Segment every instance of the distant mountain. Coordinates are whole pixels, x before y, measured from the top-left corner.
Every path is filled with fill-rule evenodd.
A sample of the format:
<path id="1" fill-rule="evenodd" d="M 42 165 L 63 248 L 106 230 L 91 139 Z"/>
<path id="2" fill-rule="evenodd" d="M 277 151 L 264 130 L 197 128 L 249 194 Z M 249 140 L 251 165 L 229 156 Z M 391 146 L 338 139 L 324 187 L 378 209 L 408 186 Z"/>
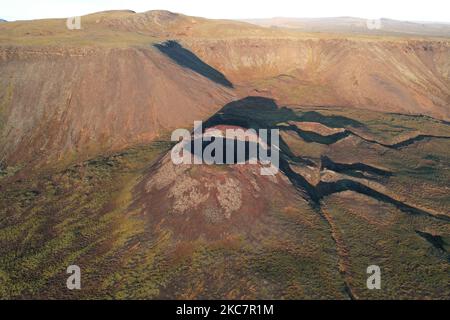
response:
<path id="1" fill-rule="evenodd" d="M 7 22 L 7 20 L 1 19 L 0 18 L 0 22 Z"/>
<path id="2" fill-rule="evenodd" d="M 388 34 L 411 35 L 433 36 L 442 37 L 450 37 L 450 24 L 443 23 L 399 21 L 390 19 L 369 20 L 360 18 L 348 17 L 324 18 L 282 18 L 260 19 L 251 19 L 242 21 L 265 27 L 298 29 L 297 30 L 305 32 L 345 33 L 358 34 Z"/>

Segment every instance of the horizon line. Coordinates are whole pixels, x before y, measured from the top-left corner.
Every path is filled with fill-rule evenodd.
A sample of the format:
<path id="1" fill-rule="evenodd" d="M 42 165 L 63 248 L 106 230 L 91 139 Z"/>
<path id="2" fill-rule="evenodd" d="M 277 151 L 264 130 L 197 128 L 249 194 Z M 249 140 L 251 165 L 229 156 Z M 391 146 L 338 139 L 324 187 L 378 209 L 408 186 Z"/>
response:
<path id="1" fill-rule="evenodd" d="M 406 22 L 420 24 L 450 24 L 450 21 L 424 20 L 400 19 L 392 18 L 385 16 L 383 17 L 371 18 L 359 16 L 344 15 L 328 16 L 282 16 L 262 17 L 240 18 L 213 18 L 202 16 L 185 14 L 181 12 L 177 12 L 165 9 L 157 9 L 142 11 L 135 11 L 131 9 L 112 9 L 108 10 L 103 10 L 82 14 L 81 17 L 96 14 L 110 12 L 128 12 L 136 14 L 159 11 L 172 13 L 186 16 L 202 18 L 212 20 L 221 20 L 244 21 L 259 20 L 282 19 L 339 19 L 348 18 L 366 20 L 389 20 L 401 22 Z M 0 20 L 4 20 L 7 22 L 15 22 L 28 21 L 41 20 L 64 19 L 68 18 L 73 16 L 57 16 L 41 17 L 30 19 L 13 18 L 6 16 L 0 16 Z"/>

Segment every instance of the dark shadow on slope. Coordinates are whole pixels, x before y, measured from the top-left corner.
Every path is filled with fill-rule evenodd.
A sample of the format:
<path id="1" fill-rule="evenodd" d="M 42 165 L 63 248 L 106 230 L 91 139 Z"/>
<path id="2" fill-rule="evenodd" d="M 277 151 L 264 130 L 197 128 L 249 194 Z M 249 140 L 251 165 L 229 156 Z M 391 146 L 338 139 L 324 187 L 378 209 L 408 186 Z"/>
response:
<path id="1" fill-rule="evenodd" d="M 354 163 L 350 164 L 340 163 L 335 162 L 326 156 L 321 156 L 321 169 L 327 169 L 344 174 L 359 178 L 375 180 L 378 180 L 378 178 L 386 178 L 392 176 L 392 172 L 388 171 L 378 168 L 362 163 Z"/>
<path id="2" fill-rule="evenodd" d="M 336 142 L 350 135 L 352 132 L 346 131 L 328 136 L 323 136 L 317 133 L 301 130 L 295 126 L 279 126 L 280 123 L 292 121 L 312 121 L 314 120 L 326 125 L 333 124 L 329 127 L 341 127 L 338 125 L 351 125 L 359 127 L 364 125 L 357 121 L 340 116 L 325 116 L 315 112 L 307 112 L 299 115 L 291 109 L 284 107 L 278 107 L 275 101 L 269 98 L 254 96 L 250 96 L 243 99 L 229 103 L 209 119 L 205 122 L 205 128 L 220 124 L 235 125 L 246 128 L 259 129 L 270 129 L 293 130 L 303 139 L 307 142 L 315 142 L 328 145 Z M 288 156 L 290 161 L 315 166 L 314 162 L 307 159 L 294 156 L 284 141 L 280 138 L 280 149 Z"/>
<path id="3" fill-rule="evenodd" d="M 331 128 L 343 128 L 347 126 L 352 126 L 356 128 L 359 127 L 365 127 L 362 123 L 353 119 L 341 116 L 327 116 L 315 111 L 310 111 L 304 113 L 299 117 L 297 121 L 313 122 L 317 122 L 327 126 Z"/>
<path id="4" fill-rule="evenodd" d="M 442 236 L 437 235 L 433 235 L 429 233 L 416 230 L 416 234 L 417 234 L 426 241 L 439 251 L 445 258 L 448 263 L 450 263 L 450 255 L 447 249 L 448 244 L 444 239 Z"/>
<path id="5" fill-rule="evenodd" d="M 256 129 L 264 127 L 273 127 L 274 123 L 279 119 L 292 118 L 296 116 L 292 110 L 285 110 L 279 109 L 276 103 L 273 99 L 262 97 L 249 96 L 240 100 L 230 102 L 224 106 L 218 112 L 208 119 L 204 126 L 209 127 L 217 124 L 221 124 L 225 122 L 236 121 L 240 122 L 245 127 Z"/>
<path id="6" fill-rule="evenodd" d="M 205 153 L 220 161 L 215 164 L 242 164 L 247 163 L 250 161 L 261 161 L 261 152 L 270 157 L 272 152 L 258 143 L 253 141 L 238 141 L 238 139 L 231 139 L 224 137 L 211 137 L 210 142 L 200 138 L 194 139 L 184 145 L 183 149 L 204 162 L 206 162 Z M 241 147 L 244 152 L 239 152 Z M 221 145 L 222 148 L 214 148 Z M 213 147 L 208 147 L 214 143 Z M 195 147 L 196 143 L 200 147 Z"/>
<path id="7" fill-rule="evenodd" d="M 210 127 L 221 125 L 234 125 L 249 129 L 278 129 L 278 122 L 290 121 L 298 119 L 297 115 L 293 110 L 286 108 L 279 108 L 273 99 L 261 97 L 249 97 L 229 103 L 204 123 L 204 130 Z M 290 163 L 301 164 L 316 166 L 314 162 L 294 155 L 281 136 L 279 140 L 280 154 L 280 169 L 290 180 L 305 196 L 308 200 L 312 200 L 311 204 L 315 205 L 319 199 L 315 192 L 314 187 L 302 176 L 293 171 L 290 167 Z"/>
<path id="8" fill-rule="evenodd" d="M 439 250 L 443 252 L 447 252 L 447 250 L 445 248 L 445 243 L 442 237 L 441 236 L 429 234 L 429 233 L 416 230 L 416 233 L 428 242 L 434 247 Z"/>
<path id="9" fill-rule="evenodd" d="M 302 162 L 320 169 L 313 163 L 308 163 L 310 160 L 295 156 L 280 135 L 280 150 L 279 169 L 289 180 L 303 198 L 307 200 L 310 205 L 328 224 L 332 228 L 328 219 L 321 209 L 322 201 L 326 196 L 348 190 L 354 191 L 393 205 L 403 212 L 408 214 L 424 216 L 444 221 L 450 221 L 446 215 L 435 215 L 428 212 L 411 206 L 370 188 L 360 183 L 347 179 L 329 183 L 320 181 L 317 185 L 312 184 L 301 174 L 296 172 L 291 165 Z M 204 124 L 204 129 L 218 125 L 233 125 L 257 130 L 279 128 L 281 122 L 305 120 L 314 120 L 299 117 L 293 110 L 285 108 L 278 108 L 274 100 L 260 97 L 247 97 L 247 98 L 227 104 Z M 342 171 L 352 174 L 372 175 L 372 177 L 381 178 L 388 177 L 393 173 L 361 163 L 347 165 L 333 163 L 331 161 L 325 165 L 333 167 L 337 171 Z M 346 280 L 345 271 L 341 271 L 344 282 L 344 290 L 350 299 L 356 299 L 349 284 Z M 332 142 L 319 135 L 302 136 L 304 140 L 317 141 L 326 143 Z M 308 117 L 315 116 L 314 121 L 320 120 L 328 126 L 333 127 L 333 122 L 329 122 L 330 117 L 322 117 L 309 113 Z M 440 239 L 424 236 L 438 246 L 442 246 Z M 350 124 L 352 122 L 340 117 L 337 122 Z M 344 138 L 335 136 L 330 139 Z M 347 129 L 345 134 L 352 134 Z M 332 233 L 333 240 L 336 241 Z"/>
<path id="10" fill-rule="evenodd" d="M 320 195 L 316 191 L 315 187 L 311 184 L 301 175 L 292 170 L 288 161 L 280 157 L 280 171 L 284 173 L 288 178 L 293 185 L 300 191 L 304 192 L 308 196 L 308 200 L 311 200 L 310 205 L 314 208 L 320 207 Z"/>
<path id="11" fill-rule="evenodd" d="M 362 126 L 358 122 L 344 117 L 324 116 L 316 112 L 311 112 L 301 115 L 296 114 L 292 109 L 277 106 L 276 102 L 272 99 L 261 97 L 248 97 L 243 99 L 229 103 L 204 123 L 203 129 L 222 124 L 239 126 L 244 128 L 259 129 L 279 129 L 279 123 L 290 121 L 313 121 L 322 123 L 328 126 L 336 128 L 342 125 Z M 437 219 L 448 221 L 448 217 L 441 215 L 434 215 L 428 212 L 411 206 L 372 189 L 358 182 L 346 179 L 331 183 L 321 182 L 315 186 L 309 183 L 303 176 L 292 169 L 290 165 L 300 163 L 314 166 L 318 166 L 309 160 L 294 155 L 287 144 L 280 138 L 280 169 L 297 189 L 310 203 L 314 207 L 320 207 L 321 199 L 331 194 L 349 190 L 364 194 L 381 201 L 392 204 L 405 213 L 423 215 Z M 393 173 L 361 163 L 348 165 L 334 164 L 328 163 L 327 166 L 334 166 L 337 172 L 342 171 L 355 174 L 360 171 L 365 179 L 367 174 L 375 175 L 381 178 L 388 177 Z M 325 137 L 318 138 L 314 135 L 314 141 Z M 309 139 L 313 139 L 310 134 Z M 324 143 L 329 141 L 320 141 Z"/>
<path id="12" fill-rule="evenodd" d="M 401 211 L 409 214 L 416 215 L 424 216 L 444 221 L 450 221 L 450 218 L 444 215 L 434 215 L 424 210 L 416 208 L 397 200 L 392 198 L 385 194 L 379 192 L 358 182 L 351 180 L 347 179 L 343 179 L 335 182 L 320 182 L 316 187 L 316 191 L 320 198 L 322 198 L 332 194 L 341 192 L 346 191 L 353 191 L 362 194 L 366 195 L 380 201 L 391 204 L 398 208 Z"/>
<path id="13" fill-rule="evenodd" d="M 396 149 L 400 149 L 404 147 L 406 147 L 410 145 L 423 140 L 432 139 L 442 139 L 447 140 L 445 139 L 450 139 L 450 137 L 446 136 L 428 135 L 418 135 L 418 136 L 411 138 L 405 140 L 398 143 L 392 145 L 391 147 Z"/>
<path id="14" fill-rule="evenodd" d="M 204 125 L 204 129 L 217 125 L 234 125 L 255 130 L 264 129 L 278 129 L 277 123 L 297 118 L 297 115 L 291 109 L 285 108 L 279 108 L 273 99 L 263 97 L 251 96 L 240 100 L 231 102 L 226 105 L 218 112 L 206 121 Z M 315 166 L 315 163 L 308 159 L 296 156 L 293 154 L 288 146 L 280 136 L 280 143 L 281 157 L 294 163 Z"/>
<path id="15" fill-rule="evenodd" d="M 164 54 L 181 66 L 189 69 L 219 84 L 229 88 L 233 88 L 233 84 L 220 72 L 207 64 L 200 59 L 192 52 L 184 48 L 176 41 L 171 40 L 160 44 L 153 44 L 157 49 Z"/>
<path id="16" fill-rule="evenodd" d="M 324 144 L 330 144 L 346 137 L 353 133 L 346 131 L 326 136 L 313 132 L 301 130 L 293 125 L 289 126 L 281 126 L 278 124 L 291 121 L 298 122 L 306 121 L 311 122 L 317 122 L 332 128 L 346 128 L 344 126 L 363 127 L 363 124 L 355 120 L 341 116 L 326 116 L 314 111 L 310 111 L 303 113 L 297 113 L 292 109 L 284 107 L 279 107 L 273 99 L 255 96 L 250 96 L 240 100 L 231 102 L 226 105 L 218 112 L 207 121 L 211 126 L 217 123 L 224 123 L 224 121 L 240 121 L 245 123 L 248 127 L 256 129 L 261 128 L 276 128 L 284 130 L 295 130 L 306 142 L 316 142 Z"/>
<path id="17" fill-rule="evenodd" d="M 351 133 L 347 130 L 329 135 L 321 135 L 317 133 L 311 131 L 307 131 L 299 129 L 296 125 L 291 125 L 289 126 L 279 126 L 279 130 L 289 130 L 293 131 L 306 142 L 310 143 L 312 142 L 326 145 L 330 145 L 351 135 Z"/>

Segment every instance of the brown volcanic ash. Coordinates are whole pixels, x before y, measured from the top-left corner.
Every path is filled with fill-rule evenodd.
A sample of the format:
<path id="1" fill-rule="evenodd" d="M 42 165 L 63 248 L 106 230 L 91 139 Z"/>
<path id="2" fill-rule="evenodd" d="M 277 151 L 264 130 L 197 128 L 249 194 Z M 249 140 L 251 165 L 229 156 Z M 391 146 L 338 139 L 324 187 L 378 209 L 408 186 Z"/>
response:
<path id="1" fill-rule="evenodd" d="M 11 163 L 21 160 L 28 160 L 41 151 L 45 152 L 44 156 L 54 159 L 73 153 L 84 155 L 120 148 L 133 144 L 152 141 L 160 134 L 178 127 L 190 126 L 194 120 L 202 119 L 218 109 L 232 98 L 230 90 L 176 64 L 153 48 L 125 48 L 103 50 L 89 49 L 69 50 L 19 49 L 3 52 L 4 57 L 0 62 L 1 77 L 0 85 L 2 89 L 1 102 L 1 121 L 2 138 L 0 142 L 1 157 Z"/>
<path id="2" fill-rule="evenodd" d="M 257 221 L 263 221 L 275 198 L 280 203 L 295 205 L 294 199 L 298 199 L 295 189 L 286 177 L 281 173 L 275 176 L 260 176 L 260 164 L 248 165 L 190 165 L 186 164 L 174 165 L 170 159 L 170 155 L 166 155 L 146 176 L 137 191 L 136 203 L 149 218 L 154 226 L 161 225 L 172 230 L 176 236 L 185 240 L 194 240 L 201 237 L 212 240 L 217 240 L 235 232 L 247 233 Z M 266 198 L 264 194 L 271 194 Z"/>
<path id="3" fill-rule="evenodd" d="M 206 62 L 224 73 L 233 83 L 242 85 L 241 89 L 248 95 L 264 95 L 276 98 L 280 103 L 315 106 L 347 106 L 380 111 L 430 115 L 441 119 L 450 119 L 450 42 L 416 41 L 387 41 L 344 39 L 227 39 L 225 40 L 185 40 L 186 46 L 196 53 Z"/>

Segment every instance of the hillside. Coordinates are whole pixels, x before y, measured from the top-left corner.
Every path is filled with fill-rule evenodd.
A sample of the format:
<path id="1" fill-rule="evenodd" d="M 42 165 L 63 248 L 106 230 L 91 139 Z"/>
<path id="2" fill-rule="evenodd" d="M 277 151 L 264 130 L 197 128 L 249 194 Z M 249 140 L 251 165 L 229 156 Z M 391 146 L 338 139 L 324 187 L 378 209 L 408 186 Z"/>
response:
<path id="1" fill-rule="evenodd" d="M 60 158 L 67 154 L 84 154 L 100 145 L 102 150 L 149 141 L 157 135 L 178 126 L 189 125 L 193 119 L 201 119 L 235 97 L 259 94 L 273 97 L 286 104 L 340 106 L 429 115 L 443 119 L 450 119 L 449 42 L 422 39 L 337 37 L 266 29 L 239 22 L 197 18 L 161 11 L 137 14 L 130 11 L 94 13 L 82 18 L 82 30 L 68 30 L 63 19 L 7 23 L 0 27 L 0 69 L 2 76 L 0 83 L 1 119 L 1 158 L 14 163 L 14 156 L 28 159 L 45 147 L 50 150 L 51 156 Z M 172 59 L 169 53 L 180 49 L 173 47 L 163 52 L 154 45 L 175 39 L 189 59 L 193 57 L 221 74 L 233 84 L 233 88 L 214 83 L 198 70 L 186 68 L 180 60 Z M 184 120 L 171 116 L 189 110 L 189 117 Z M 43 84 L 40 80 L 50 72 L 53 76 Z M 44 140 L 40 138 L 43 129 L 48 134 Z M 189 89 L 182 85 L 188 78 L 190 83 Z"/>
<path id="2" fill-rule="evenodd" d="M 269 28 L 239 21 L 203 19 L 165 11 L 134 12 L 125 10 L 94 13 L 81 18 L 81 30 L 67 30 L 65 18 L 0 23 L 0 299 L 447 299 L 450 295 L 448 286 L 450 235 L 450 38 L 441 35 L 392 32 L 382 34 L 327 32 L 314 28 L 302 32 L 296 27 Z M 204 120 L 204 133 L 231 128 L 280 131 L 279 172 L 273 176 L 260 175 L 262 161 L 250 165 L 248 158 L 232 164 L 174 164 L 169 157 L 175 144 L 169 137 L 175 128 L 191 129 L 195 120 Z M 66 290 L 67 267 L 74 263 L 82 269 L 82 290 Z M 382 272 L 382 290 L 367 290 L 367 266 L 380 265 Z M 201 152 L 210 145 L 202 144 Z"/>

